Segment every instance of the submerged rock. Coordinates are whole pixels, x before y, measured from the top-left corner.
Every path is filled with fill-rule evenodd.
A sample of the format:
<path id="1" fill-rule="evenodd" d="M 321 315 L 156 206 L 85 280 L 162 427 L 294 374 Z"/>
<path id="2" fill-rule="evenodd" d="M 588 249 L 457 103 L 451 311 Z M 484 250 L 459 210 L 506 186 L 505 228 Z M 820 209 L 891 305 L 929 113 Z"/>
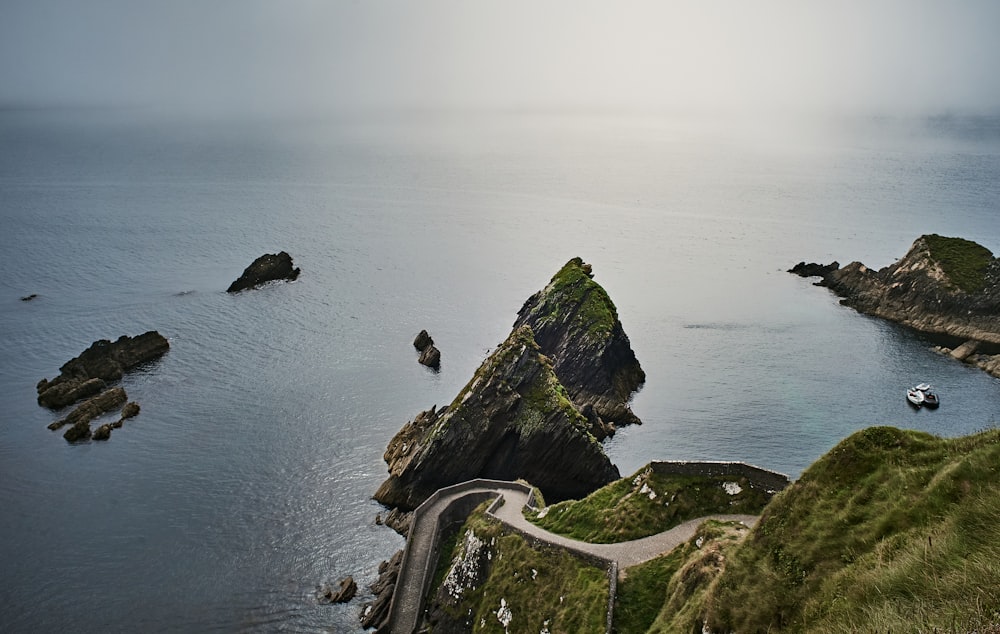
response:
<path id="1" fill-rule="evenodd" d="M 411 511 L 438 488 L 479 477 L 509 480 L 523 478 L 540 488 L 547 499 L 558 500 L 582 496 L 621 476 L 589 429 L 590 423 L 574 406 L 554 372 L 552 362 L 542 354 L 529 326 L 521 326 L 486 360 L 469 383 L 447 408 L 426 410 L 405 425 L 390 442 L 384 456 L 391 474 L 373 496 L 385 505 Z"/>
<path id="2" fill-rule="evenodd" d="M 530 326 L 542 353 L 551 359 L 555 373 L 575 405 L 590 414 L 592 433 L 599 439 L 612 434 L 617 426 L 642 423 L 627 404 L 633 393 L 644 383 L 645 375 L 630 346 L 630 342 L 619 319 L 616 307 L 604 289 L 593 280 L 592 266 L 575 257 L 556 274 L 545 288 L 531 296 L 520 309 L 513 327 Z"/>
<path id="3" fill-rule="evenodd" d="M 245 269 L 241 276 L 231 284 L 227 290 L 228 293 L 234 293 L 253 288 L 272 281 L 285 280 L 291 281 L 297 279 L 301 271 L 294 267 L 291 256 L 285 250 L 275 254 L 265 254 L 259 257 Z"/>
<path id="4" fill-rule="evenodd" d="M 105 386 L 103 382 L 120 380 L 124 373 L 140 365 L 157 359 L 169 350 L 169 341 L 156 331 L 150 331 L 136 337 L 122 336 L 117 341 L 101 340 L 95 342 L 77 357 L 69 361 L 60 368 L 60 375 L 51 380 L 43 379 L 36 387 L 39 404 L 52 409 L 59 409 L 97 392 Z M 93 382 L 97 378 L 102 382 Z"/>

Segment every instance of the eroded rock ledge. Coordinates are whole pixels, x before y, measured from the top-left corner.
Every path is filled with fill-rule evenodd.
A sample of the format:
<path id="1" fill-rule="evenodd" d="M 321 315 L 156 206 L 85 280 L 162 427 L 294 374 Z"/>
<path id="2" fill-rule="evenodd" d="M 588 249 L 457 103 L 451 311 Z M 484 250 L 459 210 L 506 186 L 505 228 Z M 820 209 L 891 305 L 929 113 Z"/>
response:
<path id="1" fill-rule="evenodd" d="M 862 312 L 893 321 L 927 333 L 947 335 L 965 340 L 1000 344 L 1000 261 L 985 247 L 968 240 L 931 234 L 919 237 L 904 257 L 893 264 L 876 271 L 856 261 L 842 267 L 832 265 L 800 264 L 790 271 L 806 277 L 820 275 L 823 279 L 817 284 L 829 288 L 842 298 L 841 303 Z M 999 365 L 977 354 L 979 365 L 996 376 L 1000 373 L 989 370 Z"/>

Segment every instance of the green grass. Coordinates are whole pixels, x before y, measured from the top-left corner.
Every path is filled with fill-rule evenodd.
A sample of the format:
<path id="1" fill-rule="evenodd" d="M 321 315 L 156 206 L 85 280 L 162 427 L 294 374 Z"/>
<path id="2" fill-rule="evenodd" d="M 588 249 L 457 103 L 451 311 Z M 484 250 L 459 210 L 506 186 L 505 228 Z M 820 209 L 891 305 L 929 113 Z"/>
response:
<path id="1" fill-rule="evenodd" d="M 595 543 L 612 543 L 636 539 L 662 532 L 689 520 L 713 514 L 728 513 L 759 514 L 771 496 L 766 491 L 752 486 L 746 479 L 733 476 L 704 477 L 665 475 L 658 474 L 646 467 L 634 475 L 609 484 L 579 501 L 572 500 L 559 503 L 537 513 L 527 512 L 526 517 L 533 523 L 552 532 Z M 738 483 L 742 491 L 732 496 L 724 490 L 723 483 Z"/>
<path id="2" fill-rule="evenodd" d="M 809 468 L 796 483 L 774 498 L 752 535 L 735 551 L 706 604 L 706 618 L 713 631 L 778 632 L 970 631 L 1000 623 L 1000 431 L 994 430 L 963 438 L 943 439 L 922 433 L 877 426 L 852 435 Z"/>
<path id="3" fill-rule="evenodd" d="M 945 237 L 935 234 L 922 236 L 928 246 L 930 257 L 937 262 L 953 284 L 967 293 L 977 293 L 985 287 L 987 269 L 994 259 L 992 252 L 975 242 L 959 238 Z"/>
<path id="4" fill-rule="evenodd" d="M 507 629 L 510 634 L 522 632 L 536 634 L 546 628 L 551 632 L 604 632 L 609 588 L 607 574 L 603 569 L 585 563 L 560 549 L 535 549 L 519 535 L 506 533 L 498 522 L 486 518 L 483 512 L 485 505 L 473 513 L 458 533 L 461 537 L 471 530 L 488 548 L 488 575 L 482 584 L 462 591 L 460 601 L 447 604 L 437 603 L 437 611 L 447 615 L 444 620 L 470 624 L 469 631 L 503 633 L 505 629 L 497 615 L 502 599 L 512 614 Z M 448 553 L 442 548 L 442 557 L 449 563 L 462 556 L 464 540 L 460 538 Z"/>

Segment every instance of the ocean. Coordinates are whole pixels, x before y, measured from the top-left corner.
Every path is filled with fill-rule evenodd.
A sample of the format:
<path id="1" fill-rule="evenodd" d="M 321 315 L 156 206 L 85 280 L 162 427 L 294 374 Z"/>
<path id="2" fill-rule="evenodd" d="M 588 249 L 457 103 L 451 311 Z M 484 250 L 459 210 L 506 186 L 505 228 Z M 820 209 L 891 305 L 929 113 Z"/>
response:
<path id="1" fill-rule="evenodd" d="M 829 291 L 784 271 L 801 260 L 888 266 L 926 232 L 972 239 L 1000 253 L 1000 117 L 816 116 L 747 120 L 686 115 L 559 112 L 382 112 L 301 118 L 216 119 L 171 117 L 137 110 L 0 110 L 0 247 L 6 272 L 0 282 L 0 632 L 207 631 L 358 632 L 358 615 L 380 563 L 403 545 L 403 539 L 374 521 L 383 508 L 369 498 L 387 474 L 381 454 L 395 432 L 422 409 L 449 403 L 511 327 L 520 305 L 573 256 L 583 257 L 612 298 L 648 380 L 632 404 L 644 424 L 622 429 L 605 446 L 624 476 L 653 459 L 742 460 L 795 477 L 843 438 L 866 425 L 889 424 L 952 437 L 995 426 L 1000 418 L 1000 381 L 933 352 L 930 337 L 843 308 Z M 121 382 L 143 411 L 106 441 L 71 445 L 45 426 L 58 416 L 36 404 L 35 384 L 94 342 L 153 329 L 169 337 L 171 352 Z M 223 291 L 259 254 L 288 250 L 303 273 L 298 280 L 231 296 Z M 316 587 L 349 575 L 359 581 L 360 597 L 348 605 L 321 605 Z M 931 382 L 943 398 L 939 411 L 913 410 L 904 399 L 907 385 Z M 426 328 L 443 354 L 440 373 L 419 365 L 411 341 Z"/>

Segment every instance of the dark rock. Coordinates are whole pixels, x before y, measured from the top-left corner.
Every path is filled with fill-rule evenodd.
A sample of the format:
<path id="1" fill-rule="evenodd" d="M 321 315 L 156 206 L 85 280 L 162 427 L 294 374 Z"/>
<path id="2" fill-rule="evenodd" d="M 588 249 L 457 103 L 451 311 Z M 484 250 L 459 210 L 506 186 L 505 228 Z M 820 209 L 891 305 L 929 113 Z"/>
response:
<path id="1" fill-rule="evenodd" d="M 266 254 L 259 257 L 245 269 L 242 275 L 230 285 L 226 292 L 233 293 L 256 287 L 268 282 L 280 280 L 296 280 L 300 273 L 300 269 L 294 267 L 291 256 L 285 250 L 275 254 Z"/>
<path id="2" fill-rule="evenodd" d="M 401 550 L 395 553 L 389 561 L 384 561 L 380 564 L 378 580 L 370 588 L 376 596 L 375 601 L 364 604 L 360 616 L 361 626 L 367 629 L 376 628 L 376 634 L 390 634 L 388 619 L 392 595 L 397 582 L 401 566 L 403 551 Z"/>
<path id="3" fill-rule="evenodd" d="M 134 402 L 128 402 L 123 408 L 121 414 L 121 420 L 132 418 L 138 415 L 140 411 L 140 407 L 138 403 L 133 401 Z"/>
<path id="4" fill-rule="evenodd" d="M 95 342 L 76 358 L 72 359 L 61 367 L 59 376 L 50 381 L 44 379 L 36 386 L 39 404 L 54 409 L 64 407 L 81 398 L 79 390 L 83 389 L 89 379 L 100 379 L 104 381 L 113 381 L 121 379 L 124 373 L 140 365 L 157 359 L 169 350 L 169 344 L 166 338 L 154 330 L 135 337 L 122 336 L 117 341 L 101 340 Z M 87 390 L 94 390 L 92 383 Z"/>
<path id="5" fill-rule="evenodd" d="M 65 439 L 70 442 L 75 442 L 89 438 L 91 435 L 91 431 L 89 421 L 81 421 L 69 428 L 64 434 Z"/>
<path id="6" fill-rule="evenodd" d="M 20 300 L 24 302 L 30 301 L 35 299 L 39 296 L 36 294 L 29 294 L 31 295 L 21 297 Z"/>
<path id="7" fill-rule="evenodd" d="M 106 386 L 106 382 L 98 377 L 88 379 L 69 379 L 50 386 L 49 382 L 44 379 L 39 384 L 38 404 L 51 409 L 58 409 L 71 404 L 81 399 L 87 398 L 102 391 Z"/>
<path id="8" fill-rule="evenodd" d="M 557 273 L 546 287 L 528 299 L 519 311 L 514 327 L 529 326 L 543 354 L 551 359 L 555 373 L 576 406 L 582 410 L 589 404 L 593 409 L 591 431 L 599 440 L 611 434 L 616 426 L 642 423 L 627 404 L 633 393 L 644 383 L 645 375 L 635 356 L 618 316 L 616 307 L 604 289 L 594 281 L 592 267 L 578 258 L 573 258 Z"/>
<path id="9" fill-rule="evenodd" d="M 435 370 L 440 368 L 440 352 L 434 345 L 430 345 L 421 352 L 418 362 Z"/>
<path id="10" fill-rule="evenodd" d="M 426 330 L 421 330 L 415 339 L 413 343 L 414 346 L 418 351 L 423 352 L 427 347 L 431 346 L 435 343 L 432 338 Z"/>
<path id="11" fill-rule="evenodd" d="M 92 439 L 96 441 L 99 440 L 107 440 L 110 438 L 112 427 L 110 424 L 102 424 L 93 432 Z"/>
<path id="12" fill-rule="evenodd" d="M 823 277 L 839 268 L 839 263 L 835 261 L 830 264 L 826 265 L 815 263 L 806 263 L 803 261 L 787 271 L 803 277 Z"/>
<path id="13" fill-rule="evenodd" d="M 54 430 L 58 429 L 68 424 L 75 426 L 82 425 L 89 425 L 90 421 L 103 414 L 119 407 L 126 402 L 127 398 L 124 388 L 114 387 L 88 399 L 75 408 L 64 418 L 51 423 L 48 428 Z"/>
<path id="14" fill-rule="evenodd" d="M 352 576 L 349 576 L 340 581 L 337 587 L 333 587 L 329 585 L 324 585 L 320 590 L 318 598 L 322 601 L 330 603 L 345 603 L 353 599 L 357 592 L 357 586 Z"/>
<path id="15" fill-rule="evenodd" d="M 582 497 L 621 476 L 590 431 L 590 423 L 567 398 L 548 358 L 542 354 L 529 326 L 520 326 L 488 358 L 448 408 L 427 410 L 405 425 L 390 442 L 384 456 L 390 475 L 373 497 L 389 507 L 412 510 L 437 489 L 477 477 L 511 480 L 523 478 L 540 488 L 548 501 Z"/>
<path id="16" fill-rule="evenodd" d="M 384 520 L 384 524 L 405 538 L 408 534 L 412 521 L 412 511 L 408 513 L 397 508 L 393 508 L 389 513 Z"/>

